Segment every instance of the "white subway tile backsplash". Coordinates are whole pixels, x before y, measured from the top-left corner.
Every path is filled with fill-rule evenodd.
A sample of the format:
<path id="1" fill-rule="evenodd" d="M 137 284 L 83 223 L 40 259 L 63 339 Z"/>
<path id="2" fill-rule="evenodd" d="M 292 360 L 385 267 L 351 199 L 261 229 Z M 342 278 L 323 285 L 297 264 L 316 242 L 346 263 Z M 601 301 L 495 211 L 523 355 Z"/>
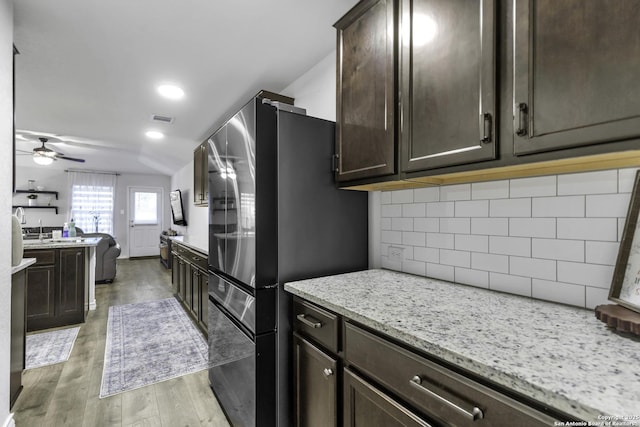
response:
<path id="1" fill-rule="evenodd" d="M 602 171 L 558 175 L 558 195 L 574 195 L 597 194 L 616 193 L 618 185 L 618 177 L 617 170 L 606 170 Z"/>
<path id="2" fill-rule="evenodd" d="M 585 217 L 585 196 L 561 196 L 559 197 L 548 197 L 532 198 L 532 217 Z"/>
<path id="3" fill-rule="evenodd" d="M 509 223 L 508 218 L 471 218 L 471 234 L 478 234 L 494 236 L 508 236 L 509 232 Z"/>
<path id="4" fill-rule="evenodd" d="M 618 193 L 630 193 L 632 192 L 638 168 L 628 168 L 626 169 L 620 169 L 618 172 Z"/>
<path id="5" fill-rule="evenodd" d="M 586 217 L 604 217 L 608 218 L 613 217 L 626 217 L 630 199 L 630 193 L 625 193 L 621 194 L 593 195 L 586 196 Z"/>
<path id="6" fill-rule="evenodd" d="M 538 238 L 532 238 L 532 257 L 546 259 L 572 261 L 584 262 L 585 258 L 585 242 L 581 240 L 540 239 Z"/>
<path id="7" fill-rule="evenodd" d="M 429 232 L 440 232 L 439 225 L 440 223 L 439 218 L 414 218 L 414 231 Z"/>
<path id="8" fill-rule="evenodd" d="M 440 200 L 443 201 L 470 200 L 471 198 L 471 184 L 460 184 L 458 185 L 451 185 L 440 187 Z"/>
<path id="9" fill-rule="evenodd" d="M 449 266 L 438 264 L 426 263 L 426 276 L 442 280 L 453 282 L 454 280 L 454 266 Z"/>
<path id="10" fill-rule="evenodd" d="M 624 169 L 422 188 L 381 192 L 380 197 L 374 199 L 374 209 L 379 209 L 380 265 L 384 268 L 510 293 L 589 308 L 606 303 L 637 168 Z M 401 261 L 390 260 L 390 246 L 401 249 Z"/>
<path id="11" fill-rule="evenodd" d="M 561 239 L 598 240 L 597 241 L 617 241 L 617 218 L 557 218 L 557 237 Z"/>
<path id="12" fill-rule="evenodd" d="M 455 202 L 431 202 L 426 204 L 426 217 L 453 217 L 455 209 Z"/>
<path id="13" fill-rule="evenodd" d="M 402 242 L 402 233 L 398 231 L 394 231 L 382 230 L 381 233 L 380 239 L 381 243 L 397 244 L 401 244 Z"/>
<path id="14" fill-rule="evenodd" d="M 518 257 L 512 256 L 510 258 L 510 267 L 509 272 L 513 275 L 523 276 L 548 280 L 556 280 L 556 261 L 533 258 Z"/>
<path id="15" fill-rule="evenodd" d="M 619 242 L 608 242 L 586 241 L 586 247 L 585 262 L 592 264 L 598 264 L 615 266 L 619 249 Z"/>
<path id="16" fill-rule="evenodd" d="M 475 252 L 473 252 L 471 259 L 471 268 L 478 270 L 483 270 L 502 273 L 509 273 L 509 257 L 505 255 L 499 255 Z"/>
<path id="17" fill-rule="evenodd" d="M 471 252 L 442 249 L 440 251 L 440 264 L 461 267 L 469 268 L 471 265 Z"/>
<path id="18" fill-rule="evenodd" d="M 487 289 L 489 286 L 489 273 L 485 271 L 481 271 L 475 270 L 459 267 L 455 267 L 454 272 L 454 282 Z"/>
<path id="19" fill-rule="evenodd" d="M 581 307 L 585 307 L 585 287 L 577 285 L 552 281 L 533 279 L 532 282 L 532 297 Z"/>
<path id="20" fill-rule="evenodd" d="M 391 229 L 397 231 L 414 231 L 414 224 L 413 226 L 414 218 L 390 218 L 391 222 Z"/>
<path id="21" fill-rule="evenodd" d="M 380 202 L 382 205 L 387 204 L 391 204 L 392 202 L 392 192 L 390 191 L 382 191 L 380 197 Z"/>
<path id="22" fill-rule="evenodd" d="M 425 246 L 426 238 L 426 233 L 418 232 L 402 232 L 402 244 L 406 245 L 417 246 Z"/>
<path id="23" fill-rule="evenodd" d="M 495 181 L 475 183 L 471 183 L 471 195 L 473 200 L 484 199 L 505 199 L 509 197 L 509 180 L 503 180 L 501 181 Z"/>
<path id="24" fill-rule="evenodd" d="M 470 218 L 440 218 L 439 231 L 442 233 L 469 234 L 471 229 L 470 222 Z"/>
<path id="25" fill-rule="evenodd" d="M 516 276 L 491 272 L 489 278 L 489 289 L 523 296 L 531 297 L 531 283 L 532 279 L 528 277 Z"/>
<path id="26" fill-rule="evenodd" d="M 408 190 L 400 190 L 392 191 L 392 204 L 409 203 L 413 203 L 414 199 L 413 194 L 414 190 L 410 189 L 406 189 Z"/>
<path id="27" fill-rule="evenodd" d="M 527 197 L 556 196 L 556 176 L 543 176 L 541 177 L 514 179 L 510 181 L 510 198 Z"/>
<path id="28" fill-rule="evenodd" d="M 427 262 L 436 264 L 440 262 L 439 257 L 440 250 L 436 248 L 422 247 L 415 247 L 414 250 L 413 259 L 419 261 Z"/>
<path id="29" fill-rule="evenodd" d="M 414 189 L 414 202 L 435 202 L 440 201 L 440 187 L 428 187 L 424 188 Z"/>
<path id="30" fill-rule="evenodd" d="M 425 217 L 425 203 L 412 203 L 410 204 L 402 204 L 402 217 Z"/>
<path id="31" fill-rule="evenodd" d="M 454 234 L 436 233 L 426 233 L 426 245 L 427 247 L 447 249 L 454 249 Z"/>
<path id="32" fill-rule="evenodd" d="M 455 201 L 455 217 L 487 217 L 489 213 L 489 200 L 478 200 L 476 201 Z"/>
<path id="33" fill-rule="evenodd" d="M 455 249 L 459 250 L 477 252 L 488 252 L 488 236 L 474 235 L 461 235 L 457 234 L 459 235 L 454 235 L 455 239 Z"/>
<path id="34" fill-rule="evenodd" d="M 560 261 L 558 263 L 558 281 L 569 283 L 602 288 L 609 289 L 612 280 L 614 267 L 613 266 L 590 264 Z"/>
<path id="35" fill-rule="evenodd" d="M 604 304 L 609 304 L 612 302 L 608 300 L 609 290 L 599 288 L 589 287 L 585 287 L 586 291 L 586 309 L 595 309 L 596 306 Z"/>
<path id="36" fill-rule="evenodd" d="M 489 217 L 532 217 L 532 206 L 530 198 L 520 198 L 518 199 L 506 199 L 490 200 Z"/>
<path id="37" fill-rule="evenodd" d="M 418 275 L 425 276 L 426 272 L 426 263 L 418 261 L 410 260 L 404 260 L 402 263 L 402 271 L 406 273 Z"/>
<path id="38" fill-rule="evenodd" d="M 382 205 L 381 210 L 381 216 L 382 218 L 389 217 L 398 217 L 402 216 L 402 206 L 400 205 Z"/>
<path id="39" fill-rule="evenodd" d="M 489 252 L 493 254 L 513 255 L 518 256 L 527 257 L 531 256 L 531 238 L 511 237 L 490 236 L 489 241 Z"/>
<path id="40" fill-rule="evenodd" d="M 518 237 L 556 238 L 556 218 L 509 218 L 509 235 Z"/>

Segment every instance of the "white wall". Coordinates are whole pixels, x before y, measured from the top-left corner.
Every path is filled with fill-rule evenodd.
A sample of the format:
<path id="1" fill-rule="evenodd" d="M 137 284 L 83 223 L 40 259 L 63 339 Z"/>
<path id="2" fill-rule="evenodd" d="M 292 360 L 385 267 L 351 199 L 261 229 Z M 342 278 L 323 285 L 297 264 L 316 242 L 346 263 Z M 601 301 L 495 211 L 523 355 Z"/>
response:
<path id="1" fill-rule="evenodd" d="M 171 177 L 171 190 L 181 190 L 184 213 L 187 222 L 187 226 L 173 225 L 171 222 L 172 218 L 170 213 L 167 222 L 168 226 L 178 231 L 178 234 L 188 236 L 189 241 L 198 247 L 203 248 L 208 248 L 208 207 L 196 206 L 193 203 L 193 162 L 190 162 L 175 174 Z"/>
<path id="2" fill-rule="evenodd" d="M 27 182 L 31 179 L 36 180 L 36 185 L 42 185 L 46 190 L 59 191 L 59 199 L 55 201 L 55 196 L 51 196 L 51 205 L 57 205 L 59 211 L 57 216 L 53 210 L 43 209 L 25 209 L 27 222 L 25 226 L 34 227 L 38 225 L 38 220 L 41 219 L 43 226 L 61 226 L 70 219 L 69 209 L 69 195 L 67 174 L 63 170 L 34 165 L 34 167 L 20 167 L 16 172 L 16 183 L 17 189 L 27 189 Z M 116 184 L 114 228 L 114 238 L 120 243 L 122 251 L 120 257 L 125 258 L 129 256 L 128 233 L 128 188 L 133 186 L 142 187 L 157 187 L 163 189 L 163 229 L 169 228 L 171 217 L 169 203 L 170 177 L 163 175 L 121 174 L 117 176 Z M 13 204 L 26 204 L 27 200 L 25 194 L 18 194 L 13 197 Z M 40 195 L 37 202 L 44 205 L 50 196 Z"/>
<path id="3" fill-rule="evenodd" d="M 0 158 L 0 210 L 3 214 L 0 223 L 0 241 L 5 243 L 0 262 L 0 424 L 4 426 L 14 424 L 9 409 L 10 336 L 11 332 L 10 314 L 11 310 L 11 251 L 7 249 L 6 242 L 11 242 L 11 222 L 10 218 L 11 206 L 13 161 L 11 156 L 13 136 L 13 104 L 12 97 L 13 65 L 13 3 L 9 0 L 0 0 L 0 151 L 4 153 Z"/>

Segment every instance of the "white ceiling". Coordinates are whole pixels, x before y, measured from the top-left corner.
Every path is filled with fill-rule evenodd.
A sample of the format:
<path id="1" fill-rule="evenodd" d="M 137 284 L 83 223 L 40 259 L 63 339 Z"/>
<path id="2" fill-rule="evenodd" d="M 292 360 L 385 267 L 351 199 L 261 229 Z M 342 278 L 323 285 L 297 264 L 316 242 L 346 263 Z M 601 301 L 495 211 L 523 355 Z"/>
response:
<path id="1" fill-rule="evenodd" d="M 355 4 L 356 0 L 118 0 L 100 2 L 93 0 L 15 0 L 15 43 L 20 53 L 16 58 L 16 127 L 28 139 L 35 140 L 40 135 L 53 137 L 51 147 L 69 156 L 86 158 L 85 164 L 59 160 L 52 165 L 36 167 L 76 168 L 124 172 L 172 174 L 191 161 L 194 147 L 204 140 L 235 110 L 261 89 L 279 92 L 335 49 L 335 29 L 331 26 Z M 171 101 L 158 96 L 156 86 L 166 82 L 178 84 L 186 93 L 181 101 Z M 164 140 L 150 141 L 143 133 L 151 128 L 166 133 Z M 175 117 L 173 125 L 151 122 L 151 114 Z M 30 151 L 39 144 L 17 138 L 17 149 Z M 28 154 L 17 157 L 17 166 L 36 166 Z"/>

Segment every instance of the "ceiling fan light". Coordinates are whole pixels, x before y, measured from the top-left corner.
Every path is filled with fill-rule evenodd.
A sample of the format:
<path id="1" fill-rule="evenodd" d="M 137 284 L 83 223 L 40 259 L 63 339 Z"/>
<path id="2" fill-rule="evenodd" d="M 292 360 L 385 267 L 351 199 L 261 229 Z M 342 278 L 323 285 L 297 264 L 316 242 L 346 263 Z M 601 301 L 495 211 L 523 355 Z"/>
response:
<path id="1" fill-rule="evenodd" d="M 53 157 L 44 156 L 36 155 L 37 156 L 33 156 L 33 161 L 38 164 L 41 165 L 50 165 L 53 161 L 54 160 Z"/>

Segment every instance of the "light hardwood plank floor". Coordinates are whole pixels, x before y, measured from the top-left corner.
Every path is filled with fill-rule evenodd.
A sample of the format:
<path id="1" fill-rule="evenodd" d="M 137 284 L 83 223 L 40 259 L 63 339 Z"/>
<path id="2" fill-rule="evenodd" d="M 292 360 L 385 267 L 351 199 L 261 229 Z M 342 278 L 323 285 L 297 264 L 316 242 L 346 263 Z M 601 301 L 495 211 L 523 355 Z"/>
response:
<path id="1" fill-rule="evenodd" d="M 96 295 L 97 309 L 89 312 L 86 322 L 82 325 L 68 362 L 24 371 L 23 377 L 23 391 L 12 409 L 17 427 L 71 426 L 75 427 L 110 426 L 206 426 L 225 427 L 229 426 L 223 413 L 209 386 L 206 370 L 102 399 L 98 398 L 101 382 L 109 306 L 161 299 L 172 297 L 170 270 L 165 270 L 157 259 L 141 259 L 137 260 L 118 260 L 117 277 L 113 284 L 96 285 Z"/>

